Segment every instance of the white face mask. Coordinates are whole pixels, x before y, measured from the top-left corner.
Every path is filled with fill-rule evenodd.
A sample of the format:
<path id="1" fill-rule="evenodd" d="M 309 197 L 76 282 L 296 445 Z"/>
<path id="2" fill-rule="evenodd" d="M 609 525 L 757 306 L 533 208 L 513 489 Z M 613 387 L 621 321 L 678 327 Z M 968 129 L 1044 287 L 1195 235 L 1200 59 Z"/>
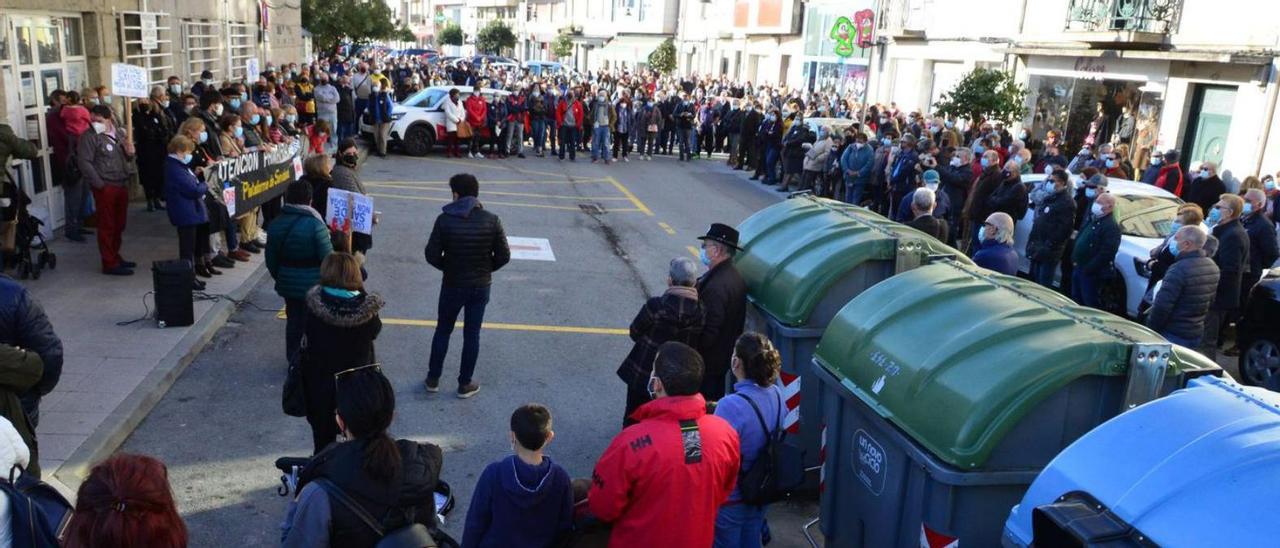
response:
<path id="1" fill-rule="evenodd" d="M 953 167 L 959 167 L 962 165 L 962 161 L 960 157 L 955 157 L 951 159 L 950 164 Z"/>
<path id="2" fill-rule="evenodd" d="M 212 108 L 212 113 L 216 116 L 222 116 L 224 108 L 222 104 L 215 104 Z"/>
<path id="3" fill-rule="evenodd" d="M 92 122 L 92 126 L 96 133 L 100 134 L 105 133 L 109 130 L 107 124 L 100 122 Z"/>

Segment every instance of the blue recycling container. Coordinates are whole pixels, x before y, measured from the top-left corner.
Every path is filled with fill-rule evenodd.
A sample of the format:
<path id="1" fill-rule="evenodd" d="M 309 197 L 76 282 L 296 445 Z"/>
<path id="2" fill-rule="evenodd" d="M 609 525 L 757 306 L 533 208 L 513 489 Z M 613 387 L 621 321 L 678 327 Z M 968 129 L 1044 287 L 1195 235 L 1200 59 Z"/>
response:
<path id="1" fill-rule="evenodd" d="M 1165 547 L 1242 546 L 1276 546 L 1280 535 L 1280 519 L 1276 518 L 1275 504 L 1280 492 L 1280 393 L 1240 386 L 1229 380 L 1205 376 L 1189 382 L 1188 387 L 1120 415 L 1086 434 L 1064 450 L 1039 475 L 1006 521 L 1002 542 L 1007 547 L 1078 545 L 1157 545 Z"/>

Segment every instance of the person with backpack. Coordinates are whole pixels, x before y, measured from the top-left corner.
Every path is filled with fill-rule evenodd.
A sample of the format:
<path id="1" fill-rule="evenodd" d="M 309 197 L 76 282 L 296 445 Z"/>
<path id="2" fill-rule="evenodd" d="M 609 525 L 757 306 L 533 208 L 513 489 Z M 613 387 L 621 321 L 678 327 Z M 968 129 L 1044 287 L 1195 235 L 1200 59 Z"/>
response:
<path id="1" fill-rule="evenodd" d="M 297 498 L 291 503 L 283 526 L 283 548 L 368 548 L 384 543 L 399 546 L 427 546 L 436 524 L 434 493 L 442 467 L 442 450 L 434 444 L 393 439 L 388 433 L 395 411 L 395 391 L 376 363 L 339 372 L 330 376 L 330 385 L 336 387 L 336 424 L 348 441 L 333 444 L 311 459 L 299 475 Z"/>
<path id="2" fill-rule="evenodd" d="M 82 548 L 124 546 L 146 546 L 150 548 L 186 548 L 188 544 L 187 529 L 177 510 L 165 466 L 162 462 L 150 456 L 119 453 L 94 466 L 77 492 L 74 514 L 68 523 L 62 546 L 66 548 Z M 46 511 L 50 504 L 40 504 Z"/>
<path id="3" fill-rule="evenodd" d="M 738 483 L 726 502 L 720 507 L 716 517 L 714 547 L 719 548 L 737 547 L 748 548 L 761 546 L 767 506 L 746 501 L 744 493 L 756 467 L 768 466 L 765 456 L 768 443 L 777 438 L 786 411 L 777 381 L 781 365 L 781 356 L 767 337 L 757 332 L 747 332 L 737 338 L 731 362 L 731 371 L 736 380 L 732 394 L 720 400 L 714 414 L 727 421 L 738 434 L 741 464 Z"/>
<path id="4" fill-rule="evenodd" d="M 517 408 L 510 418 L 510 437 L 514 454 L 488 465 L 478 479 L 466 517 L 462 548 L 548 548 L 564 541 L 573 526 L 574 500 L 570 477 L 564 468 L 543 454 L 545 448 L 554 438 L 551 413 L 545 406 L 532 403 Z"/>

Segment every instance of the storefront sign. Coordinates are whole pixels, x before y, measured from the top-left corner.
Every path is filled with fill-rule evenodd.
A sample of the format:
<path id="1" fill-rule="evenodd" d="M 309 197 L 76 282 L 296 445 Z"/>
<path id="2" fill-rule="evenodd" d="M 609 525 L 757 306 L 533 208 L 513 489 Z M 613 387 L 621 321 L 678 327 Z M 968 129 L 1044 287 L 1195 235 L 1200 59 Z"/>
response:
<path id="1" fill-rule="evenodd" d="M 226 204 L 242 213 L 247 211 L 283 194 L 288 184 L 295 180 L 299 174 L 296 170 L 296 160 L 301 152 L 301 141 L 295 141 L 288 145 L 279 145 L 269 152 L 255 148 L 251 148 L 239 157 L 225 159 L 207 168 L 208 183 L 212 186 L 235 189 L 234 201 Z"/>
<path id="2" fill-rule="evenodd" d="M 1074 70 L 1088 75 L 1096 75 L 1093 79 L 1102 79 L 1102 74 L 1107 73 L 1107 66 L 1098 60 L 1093 58 L 1083 57 L 1078 57 L 1075 59 Z"/>

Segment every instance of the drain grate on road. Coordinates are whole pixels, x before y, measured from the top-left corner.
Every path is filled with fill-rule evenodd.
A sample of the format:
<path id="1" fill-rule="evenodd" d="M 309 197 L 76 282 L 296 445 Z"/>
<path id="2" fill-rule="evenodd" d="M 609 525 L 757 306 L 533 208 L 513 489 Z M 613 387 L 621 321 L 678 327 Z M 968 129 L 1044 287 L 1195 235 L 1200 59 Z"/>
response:
<path id="1" fill-rule="evenodd" d="M 579 203 L 578 206 L 584 213 L 591 215 L 600 215 L 608 212 L 598 203 Z"/>

